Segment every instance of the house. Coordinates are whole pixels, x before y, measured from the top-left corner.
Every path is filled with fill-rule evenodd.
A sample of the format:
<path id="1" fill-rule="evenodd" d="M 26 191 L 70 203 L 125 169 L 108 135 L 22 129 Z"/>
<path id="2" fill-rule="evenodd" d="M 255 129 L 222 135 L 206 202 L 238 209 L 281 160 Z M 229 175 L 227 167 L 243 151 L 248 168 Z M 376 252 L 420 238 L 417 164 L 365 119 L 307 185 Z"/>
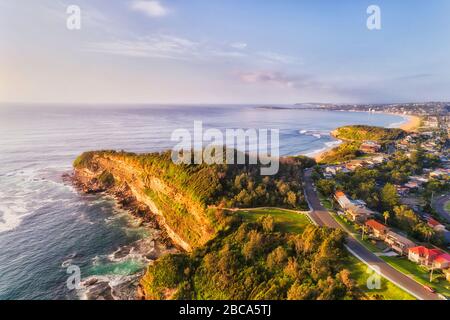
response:
<path id="1" fill-rule="evenodd" d="M 445 269 L 450 267 L 450 255 L 445 253 L 436 258 L 434 262 L 434 268 L 443 269 Z"/>
<path id="2" fill-rule="evenodd" d="M 335 176 L 337 172 L 336 167 L 334 166 L 327 166 L 324 171 L 326 176 Z"/>
<path id="3" fill-rule="evenodd" d="M 437 232 L 444 232 L 446 231 L 446 227 L 436 220 L 430 217 L 427 220 L 427 224 Z"/>
<path id="4" fill-rule="evenodd" d="M 376 221 L 376 220 L 371 219 L 367 221 L 366 220 L 365 226 L 370 230 L 368 231 L 376 237 L 376 238 L 384 240 L 384 239 L 386 235 L 389 230 L 389 228 L 383 224 Z"/>
<path id="5" fill-rule="evenodd" d="M 448 169 L 438 169 L 430 173 L 430 177 L 435 178 L 439 178 L 437 179 L 443 178 L 450 177 L 450 170 Z"/>
<path id="6" fill-rule="evenodd" d="M 343 209 L 345 209 L 352 204 L 349 198 L 341 191 L 337 191 L 335 194 L 335 198 L 336 200 Z"/>
<path id="7" fill-rule="evenodd" d="M 408 258 L 409 260 L 426 267 L 430 268 L 447 269 L 450 265 L 450 255 L 438 249 L 429 249 L 423 246 L 414 247 L 409 249 L 408 254 Z"/>
<path id="8" fill-rule="evenodd" d="M 397 185 L 395 185 L 398 195 L 402 196 L 406 196 L 408 193 L 410 189 L 409 188 Z"/>
<path id="9" fill-rule="evenodd" d="M 386 159 L 387 158 L 383 155 L 380 155 L 376 156 L 371 159 L 373 163 L 377 163 L 378 164 L 383 163 Z"/>
<path id="10" fill-rule="evenodd" d="M 359 168 L 363 167 L 363 161 L 359 160 L 354 160 L 349 162 L 345 164 L 345 166 L 347 170 L 353 171 Z"/>
<path id="11" fill-rule="evenodd" d="M 404 186 L 404 188 L 407 188 L 409 190 L 414 190 L 419 188 L 419 183 L 416 181 L 411 181 L 407 183 Z"/>
<path id="12" fill-rule="evenodd" d="M 374 215 L 375 213 L 364 206 L 359 206 L 352 203 L 351 205 L 346 208 L 345 212 L 350 219 L 352 221 L 358 223 L 364 223 Z"/>
<path id="13" fill-rule="evenodd" d="M 416 246 L 416 244 L 410 240 L 405 237 L 398 234 L 392 231 L 388 231 L 385 237 L 385 241 L 393 250 L 402 255 L 408 255 L 408 250 Z"/>
<path id="14" fill-rule="evenodd" d="M 365 153 L 378 153 L 381 149 L 381 145 L 373 141 L 366 141 L 362 143 L 359 150 Z"/>

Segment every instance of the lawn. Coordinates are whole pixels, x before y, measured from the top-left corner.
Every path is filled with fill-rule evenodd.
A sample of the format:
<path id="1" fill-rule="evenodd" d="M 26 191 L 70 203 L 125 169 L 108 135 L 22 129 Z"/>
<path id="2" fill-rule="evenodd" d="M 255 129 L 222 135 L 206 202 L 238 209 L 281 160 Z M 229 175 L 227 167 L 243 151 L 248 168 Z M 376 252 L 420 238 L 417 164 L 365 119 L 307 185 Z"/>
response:
<path id="1" fill-rule="evenodd" d="M 362 262 L 353 256 L 349 255 L 347 262 L 345 266 L 351 273 L 353 278 L 357 283 L 359 288 L 367 295 L 372 298 L 376 295 L 382 296 L 383 300 L 415 300 L 415 298 L 395 285 L 389 281 L 382 277 L 381 278 L 381 284 L 380 289 L 369 289 L 367 285 L 367 281 L 374 273 Z"/>
<path id="2" fill-rule="evenodd" d="M 324 196 L 319 192 L 317 193 L 321 203 L 326 209 L 330 211 L 334 210 L 333 204 L 332 200 L 331 200 Z"/>
<path id="3" fill-rule="evenodd" d="M 430 278 L 430 273 L 425 269 L 414 263 L 410 261 L 405 258 L 397 257 L 384 257 L 380 257 L 395 268 L 403 273 L 408 275 L 412 275 L 414 279 L 418 282 L 431 287 L 435 289 L 439 293 L 443 294 L 448 297 L 450 297 L 450 283 L 446 280 L 444 276 L 441 272 L 437 271 L 434 272 L 433 281 L 432 283 L 429 282 Z"/>
<path id="4" fill-rule="evenodd" d="M 389 281 L 382 277 L 381 278 L 381 289 L 375 289 L 371 290 L 367 288 L 367 279 L 372 275 L 367 272 L 368 267 L 353 256 L 349 255 L 347 262 L 345 266 L 352 274 L 353 280 L 354 278 L 358 285 L 368 296 L 372 296 L 376 294 L 383 296 L 384 299 L 389 300 L 411 300 L 415 298 L 405 292 Z M 280 231 L 294 233 L 301 233 L 307 225 L 311 223 L 308 217 L 304 214 L 292 211 L 272 208 L 265 209 L 240 210 L 239 212 L 245 220 L 251 222 L 256 221 L 260 216 L 271 215 L 274 219 Z"/>
<path id="5" fill-rule="evenodd" d="M 279 231 L 293 233 L 302 233 L 306 226 L 311 223 L 308 217 L 304 214 L 293 211 L 271 208 L 265 209 L 259 209 L 243 210 L 239 211 L 243 217 L 245 221 L 254 222 L 259 218 L 266 215 L 270 215 L 273 217 L 277 227 Z"/>

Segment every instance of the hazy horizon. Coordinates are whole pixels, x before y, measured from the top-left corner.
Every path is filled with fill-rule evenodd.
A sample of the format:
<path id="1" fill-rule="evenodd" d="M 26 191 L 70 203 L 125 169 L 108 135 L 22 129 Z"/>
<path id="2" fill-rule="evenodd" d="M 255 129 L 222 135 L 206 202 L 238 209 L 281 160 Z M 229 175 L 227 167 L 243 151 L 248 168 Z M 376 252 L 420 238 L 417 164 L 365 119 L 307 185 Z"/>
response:
<path id="1" fill-rule="evenodd" d="M 108 104 L 289 104 L 317 102 L 322 103 L 402 103 L 418 101 L 450 101 L 450 44 L 448 40 L 450 2 L 443 0 L 427 2 L 418 0 L 408 1 L 310 1 L 234 1 L 127 0 L 114 2 L 102 0 L 14 1 L 0 0 L 0 58 L 3 68 L 0 78 L 0 99 L 3 103 Z M 366 23 L 368 5 L 377 4 L 381 11 L 381 30 L 368 30 Z M 81 30 L 69 30 L 66 26 L 68 5 L 77 5 L 81 11 Z"/>

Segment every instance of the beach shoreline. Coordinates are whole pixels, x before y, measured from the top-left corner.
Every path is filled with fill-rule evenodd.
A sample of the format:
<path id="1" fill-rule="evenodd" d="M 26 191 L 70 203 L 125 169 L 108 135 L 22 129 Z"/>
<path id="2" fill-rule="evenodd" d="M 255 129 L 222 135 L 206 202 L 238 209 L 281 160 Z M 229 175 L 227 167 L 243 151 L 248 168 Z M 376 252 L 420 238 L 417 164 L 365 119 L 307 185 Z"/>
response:
<path id="1" fill-rule="evenodd" d="M 419 116 L 409 115 L 401 115 L 407 118 L 408 120 L 399 127 L 399 128 L 404 130 L 408 132 L 416 132 L 418 128 L 419 128 L 421 123 L 421 119 Z"/>
<path id="2" fill-rule="evenodd" d="M 416 132 L 419 127 L 420 127 L 421 119 L 419 116 L 412 115 L 408 115 L 392 113 L 383 113 L 386 114 L 400 116 L 402 116 L 406 121 L 402 123 L 397 126 L 394 126 L 394 128 L 398 128 L 408 132 Z M 345 141 L 340 139 L 336 139 L 336 144 L 317 151 L 310 154 L 309 156 L 314 159 L 318 164 L 325 154 L 330 151 L 337 147 Z"/>

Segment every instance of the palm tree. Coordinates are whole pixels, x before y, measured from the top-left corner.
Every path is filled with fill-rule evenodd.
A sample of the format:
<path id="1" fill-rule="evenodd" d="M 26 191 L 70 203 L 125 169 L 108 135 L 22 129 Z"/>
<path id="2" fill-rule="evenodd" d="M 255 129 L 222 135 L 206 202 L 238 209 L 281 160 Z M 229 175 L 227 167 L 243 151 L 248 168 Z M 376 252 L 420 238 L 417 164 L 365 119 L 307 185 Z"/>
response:
<path id="1" fill-rule="evenodd" d="M 425 225 L 423 229 L 423 233 L 427 242 L 429 242 L 431 238 L 434 234 L 435 233 L 434 230 L 430 227 Z"/>
<path id="2" fill-rule="evenodd" d="M 387 224 L 387 221 L 390 217 L 390 213 L 387 211 L 386 210 L 383 214 L 383 216 L 385 220 L 385 224 Z"/>

